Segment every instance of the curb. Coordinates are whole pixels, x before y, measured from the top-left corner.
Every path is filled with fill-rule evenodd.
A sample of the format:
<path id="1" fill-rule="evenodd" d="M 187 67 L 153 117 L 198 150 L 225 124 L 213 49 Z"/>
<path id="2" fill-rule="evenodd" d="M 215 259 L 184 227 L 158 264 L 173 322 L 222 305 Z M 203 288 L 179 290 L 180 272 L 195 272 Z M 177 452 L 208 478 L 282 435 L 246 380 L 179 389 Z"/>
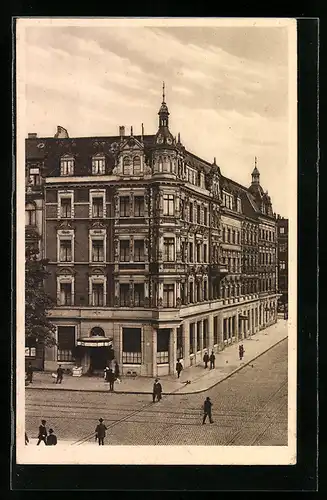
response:
<path id="1" fill-rule="evenodd" d="M 258 358 L 288 338 L 288 334 L 286 336 L 275 343 L 257 355 L 238 367 L 228 374 L 205 389 L 201 389 L 189 392 L 178 392 L 183 388 L 179 388 L 172 392 L 163 392 L 162 395 L 165 396 L 171 395 L 176 396 L 180 396 L 196 394 L 202 393 L 207 391 L 211 389 L 220 383 L 229 378 L 233 375 Z M 56 389 L 53 387 L 34 387 L 26 386 L 25 389 L 36 390 L 50 390 L 59 391 L 74 392 L 97 393 L 111 393 L 106 389 L 74 389 L 64 388 Z M 144 395 L 152 395 L 152 391 L 114 391 L 113 394 L 121 394 Z"/>

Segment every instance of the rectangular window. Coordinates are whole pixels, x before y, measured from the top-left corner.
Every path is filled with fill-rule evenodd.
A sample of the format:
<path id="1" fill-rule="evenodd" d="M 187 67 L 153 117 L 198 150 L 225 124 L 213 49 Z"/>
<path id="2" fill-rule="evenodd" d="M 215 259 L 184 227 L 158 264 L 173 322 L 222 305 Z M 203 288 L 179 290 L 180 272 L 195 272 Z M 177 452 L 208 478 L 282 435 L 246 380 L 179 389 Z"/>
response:
<path id="1" fill-rule="evenodd" d="M 163 195 L 163 214 L 167 216 L 175 215 L 174 214 L 174 195 Z"/>
<path id="2" fill-rule="evenodd" d="M 285 270 L 286 268 L 286 262 L 281 261 L 280 264 L 280 268 L 281 270 Z"/>
<path id="3" fill-rule="evenodd" d="M 181 242 L 181 258 L 182 262 L 185 262 L 185 258 L 186 246 L 185 242 Z"/>
<path id="4" fill-rule="evenodd" d="M 189 303 L 193 303 L 194 301 L 194 284 L 195 283 L 191 282 L 189 284 Z"/>
<path id="5" fill-rule="evenodd" d="M 186 301 L 185 290 L 185 283 L 181 283 L 180 286 L 180 296 L 182 305 L 185 305 Z"/>
<path id="6" fill-rule="evenodd" d="M 157 364 L 164 364 L 169 362 L 169 345 L 170 329 L 159 329 L 157 332 Z"/>
<path id="7" fill-rule="evenodd" d="M 141 356 L 141 328 L 123 328 L 122 331 L 123 343 L 123 347 L 122 358 L 123 364 L 141 364 L 142 361 Z"/>
<path id="8" fill-rule="evenodd" d="M 203 211 L 204 225 L 206 225 L 207 227 L 208 223 L 208 211 L 207 207 L 204 207 Z"/>
<path id="9" fill-rule="evenodd" d="M 134 261 L 137 262 L 143 262 L 144 260 L 144 240 L 134 240 Z"/>
<path id="10" fill-rule="evenodd" d="M 92 286 L 92 305 L 95 306 L 100 306 L 100 307 L 105 305 L 104 302 L 104 286 L 101 282 L 101 284 L 97 283 L 93 283 Z"/>
<path id="11" fill-rule="evenodd" d="M 127 196 L 123 196 L 125 197 L 120 197 L 120 216 L 123 217 L 128 217 L 130 214 L 130 198 Z"/>
<path id="12" fill-rule="evenodd" d="M 200 351 L 200 345 L 201 329 L 201 324 L 202 323 L 198 322 L 196 324 L 196 329 L 197 345 L 197 351 Z"/>
<path id="13" fill-rule="evenodd" d="M 189 244 L 189 262 L 193 262 L 193 244 L 191 241 Z"/>
<path id="14" fill-rule="evenodd" d="M 194 323 L 190 323 L 189 328 L 189 341 L 190 349 L 189 353 L 192 354 L 194 353 Z"/>
<path id="15" fill-rule="evenodd" d="M 170 262 L 174 262 L 175 260 L 175 242 L 174 238 L 164 238 L 164 261 Z"/>
<path id="16" fill-rule="evenodd" d="M 226 228 L 224 227 L 222 231 L 222 241 L 225 242 L 226 242 Z"/>
<path id="17" fill-rule="evenodd" d="M 181 219 L 184 220 L 185 220 L 185 204 L 184 200 L 181 200 L 180 203 L 180 207 Z"/>
<path id="18" fill-rule="evenodd" d="M 280 227 L 280 234 L 284 234 L 285 232 L 285 231 L 284 227 Z"/>
<path id="19" fill-rule="evenodd" d="M 199 264 L 201 261 L 201 245 L 199 242 L 197 245 L 197 249 L 196 256 L 197 254 L 197 259 L 196 259 Z"/>
<path id="20" fill-rule="evenodd" d="M 103 198 L 101 197 L 96 197 L 92 198 L 92 217 L 103 217 Z"/>
<path id="21" fill-rule="evenodd" d="M 58 342 L 57 357 L 57 361 L 62 362 L 66 361 L 71 362 L 69 361 L 74 361 L 73 354 L 73 350 L 75 346 L 75 326 L 58 326 Z"/>
<path id="22" fill-rule="evenodd" d="M 163 287 L 163 307 L 174 307 L 174 284 L 164 284 Z"/>
<path id="23" fill-rule="evenodd" d="M 204 281 L 203 296 L 203 298 L 205 301 L 208 300 L 208 296 L 207 289 L 208 291 L 207 281 Z"/>
<path id="24" fill-rule="evenodd" d="M 36 186 L 40 184 L 40 175 L 39 168 L 30 168 L 29 173 L 29 184 L 32 185 Z"/>
<path id="25" fill-rule="evenodd" d="M 61 218 L 71 218 L 72 214 L 72 210 L 71 209 L 72 207 L 71 198 L 61 198 L 60 203 L 60 214 Z"/>
<path id="26" fill-rule="evenodd" d="M 92 262 L 104 262 L 104 241 L 102 240 L 92 240 Z"/>
<path id="27" fill-rule="evenodd" d="M 144 285 L 143 283 L 141 284 L 134 284 L 134 305 L 137 307 L 144 307 Z"/>
<path id="28" fill-rule="evenodd" d="M 126 262 L 130 261 L 130 241 L 128 240 L 121 240 L 120 243 L 120 261 L 122 262 Z"/>
<path id="29" fill-rule="evenodd" d="M 189 206 L 189 221 L 192 222 L 193 222 L 193 203 L 190 203 Z"/>
<path id="30" fill-rule="evenodd" d="M 207 244 L 204 244 L 203 247 L 203 262 L 206 263 L 207 261 Z"/>
<path id="31" fill-rule="evenodd" d="M 120 284 L 120 306 L 130 306 L 130 289 L 129 284 Z"/>
<path id="32" fill-rule="evenodd" d="M 227 232 L 227 242 L 230 243 L 231 241 L 231 231 L 228 227 Z"/>
<path id="33" fill-rule="evenodd" d="M 197 224 L 200 224 L 201 222 L 201 209 L 200 205 L 197 205 Z"/>
<path id="34" fill-rule="evenodd" d="M 68 306 L 72 305 L 72 284 L 70 283 L 61 283 L 60 286 L 60 305 L 64 306 Z"/>
<path id="35" fill-rule="evenodd" d="M 92 161 L 92 174 L 95 175 L 103 175 L 105 172 L 105 159 L 103 158 L 93 158 Z"/>
<path id="36" fill-rule="evenodd" d="M 134 199 L 134 216 L 137 217 L 144 217 L 144 197 L 142 197 L 136 196 Z"/>
<path id="37" fill-rule="evenodd" d="M 214 345 L 217 345 L 218 343 L 218 317 L 216 316 L 214 316 L 213 321 L 213 328 L 214 326 L 213 337 Z"/>
<path id="38" fill-rule="evenodd" d="M 60 262 L 71 262 L 72 260 L 72 242 L 69 238 L 69 240 L 60 240 L 60 253 L 59 258 Z"/>
<path id="39" fill-rule="evenodd" d="M 206 319 L 204 320 L 203 321 L 203 345 L 204 349 L 207 349 L 208 347 L 209 342 L 208 333 L 208 320 Z"/>

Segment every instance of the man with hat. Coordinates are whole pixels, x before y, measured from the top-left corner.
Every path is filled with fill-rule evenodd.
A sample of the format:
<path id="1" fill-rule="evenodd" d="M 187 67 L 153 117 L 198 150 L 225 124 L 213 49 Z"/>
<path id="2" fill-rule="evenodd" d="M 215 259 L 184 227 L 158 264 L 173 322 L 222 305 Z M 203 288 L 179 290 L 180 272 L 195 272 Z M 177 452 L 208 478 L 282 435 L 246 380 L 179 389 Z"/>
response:
<path id="1" fill-rule="evenodd" d="M 203 424 L 205 424 L 205 422 L 208 415 L 210 423 L 213 423 L 212 416 L 212 403 L 209 397 L 206 397 L 206 399 L 204 402 L 203 408 L 204 412 L 202 425 Z"/>
<path id="2" fill-rule="evenodd" d="M 158 378 L 156 378 L 153 387 L 153 395 L 152 393 L 153 399 L 153 403 L 154 401 L 155 403 L 156 397 L 158 401 L 160 401 L 162 397 L 162 387 L 160 383 Z"/>
<path id="3" fill-rule="evenodd" d="M 101 417 L 99 420 L 100 423 L 97 426 L 95 430 L 95 439 L 98 440 L 99 445 L 104 445 L 104 439 L 106 435 L 106 432 L 107 428 L 104 423 L 103 425 L 103 420 Z"/>
<path id="4" fill-rule="evenodd" d="M 41 420 L 41 424 L 39 427 L 38 440 L 37 444 L 38 446 L 41 442 L 42 440 L 46 445 L 47 431 L 47 430 L 45 426 L 46 422 L 46 420 Z"/>

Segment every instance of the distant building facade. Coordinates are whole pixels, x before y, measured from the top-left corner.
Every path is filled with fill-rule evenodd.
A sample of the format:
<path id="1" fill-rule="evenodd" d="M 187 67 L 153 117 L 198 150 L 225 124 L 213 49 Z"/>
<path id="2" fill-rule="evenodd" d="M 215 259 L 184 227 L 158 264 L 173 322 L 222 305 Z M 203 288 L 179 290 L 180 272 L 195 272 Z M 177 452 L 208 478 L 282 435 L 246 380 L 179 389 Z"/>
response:
<path id="1" fill-rule="evenodd" d="M 278 305 L 279 310 L 286 312 L 288 308 L 288 231 L 289 223 L 288 219 L 286 219 L 278 215 L 277 218 L 278 252 L 278 290 L 279 294 Z"/>
<path id="2" fill-rule="evenodd" d="M 44 368 L 51 371 L 60 363 L 65 367 L 82 366 L 84 373 L 102 371 L 109 359 L 116 358 L 123 374 L 135 371 L 138 375 L 153 376 L 174 373 L 177 358 L 182 359 L 185 367 L 201 362 L 204 351 L 220 351 L 227 345 L 252 335 L 277 321 L 277 240 L 276 221 L 268 193 L 262 190 L 257 164 L 253 169 L 251 186 L 247 188 L 223 176 L 215 159 L 211 165 L 187 150 L 182 143 L 179 133 L 177 138 L 170 133 L 168 108 L 164 96 L 159 112 L 158 130 L 155 135 L 140 134 L 128 133 L 121 126 L 116 137 L 69 138 L 67 131 L 61 127 L 54 138 L 29 137 L 26 141 L 26 173 L 31 174 L 37 162 L 42 180 L 42 230 L 40 234 L 43 255 L 49 260 L 46 290 L 56 300 L 57 306 L 49 314 L 57 329 L 57 347 L 45 349 Z"/>

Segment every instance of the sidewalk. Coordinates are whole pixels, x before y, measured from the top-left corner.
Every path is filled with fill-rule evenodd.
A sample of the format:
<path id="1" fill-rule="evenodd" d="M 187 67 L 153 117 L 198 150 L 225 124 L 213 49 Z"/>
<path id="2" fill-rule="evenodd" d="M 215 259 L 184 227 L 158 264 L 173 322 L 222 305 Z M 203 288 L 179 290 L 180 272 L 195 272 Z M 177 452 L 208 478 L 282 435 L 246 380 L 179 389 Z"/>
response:
<path id="1" fill-rule="evenodd" d="M 179 379 L 174 375 L 170 375 L 159 377 L 163 387 L 163 394 L 173 394 L 177 395 L 184 394 L 200 393 L 209 389 L 250 363 L 262 354 L 280 342 L 288 336 L 287 327 L 287 321 L 280 319 L 277 323 L 243 341 L 245 353 L 243 361 L 238 360 L 238 344 L 233 344 L 216 354 L 215 370 L 204 369 L 203 364 L 190 367 L 183 370 Z M 26 390 L 39 389 L 69 391 L 104 392 L 108 392 L 108 384 L 101 378 L 64 376 L 61 386 L 54 383 L 50 373 L 44 372 L 35 372 L 32 385 L 27 386 Z M 130 394 L 152 394 L 153 377 L 142 377 L 130 378 L 124 377 L 120 384 L 115 382 L 115 393 Z"/>

